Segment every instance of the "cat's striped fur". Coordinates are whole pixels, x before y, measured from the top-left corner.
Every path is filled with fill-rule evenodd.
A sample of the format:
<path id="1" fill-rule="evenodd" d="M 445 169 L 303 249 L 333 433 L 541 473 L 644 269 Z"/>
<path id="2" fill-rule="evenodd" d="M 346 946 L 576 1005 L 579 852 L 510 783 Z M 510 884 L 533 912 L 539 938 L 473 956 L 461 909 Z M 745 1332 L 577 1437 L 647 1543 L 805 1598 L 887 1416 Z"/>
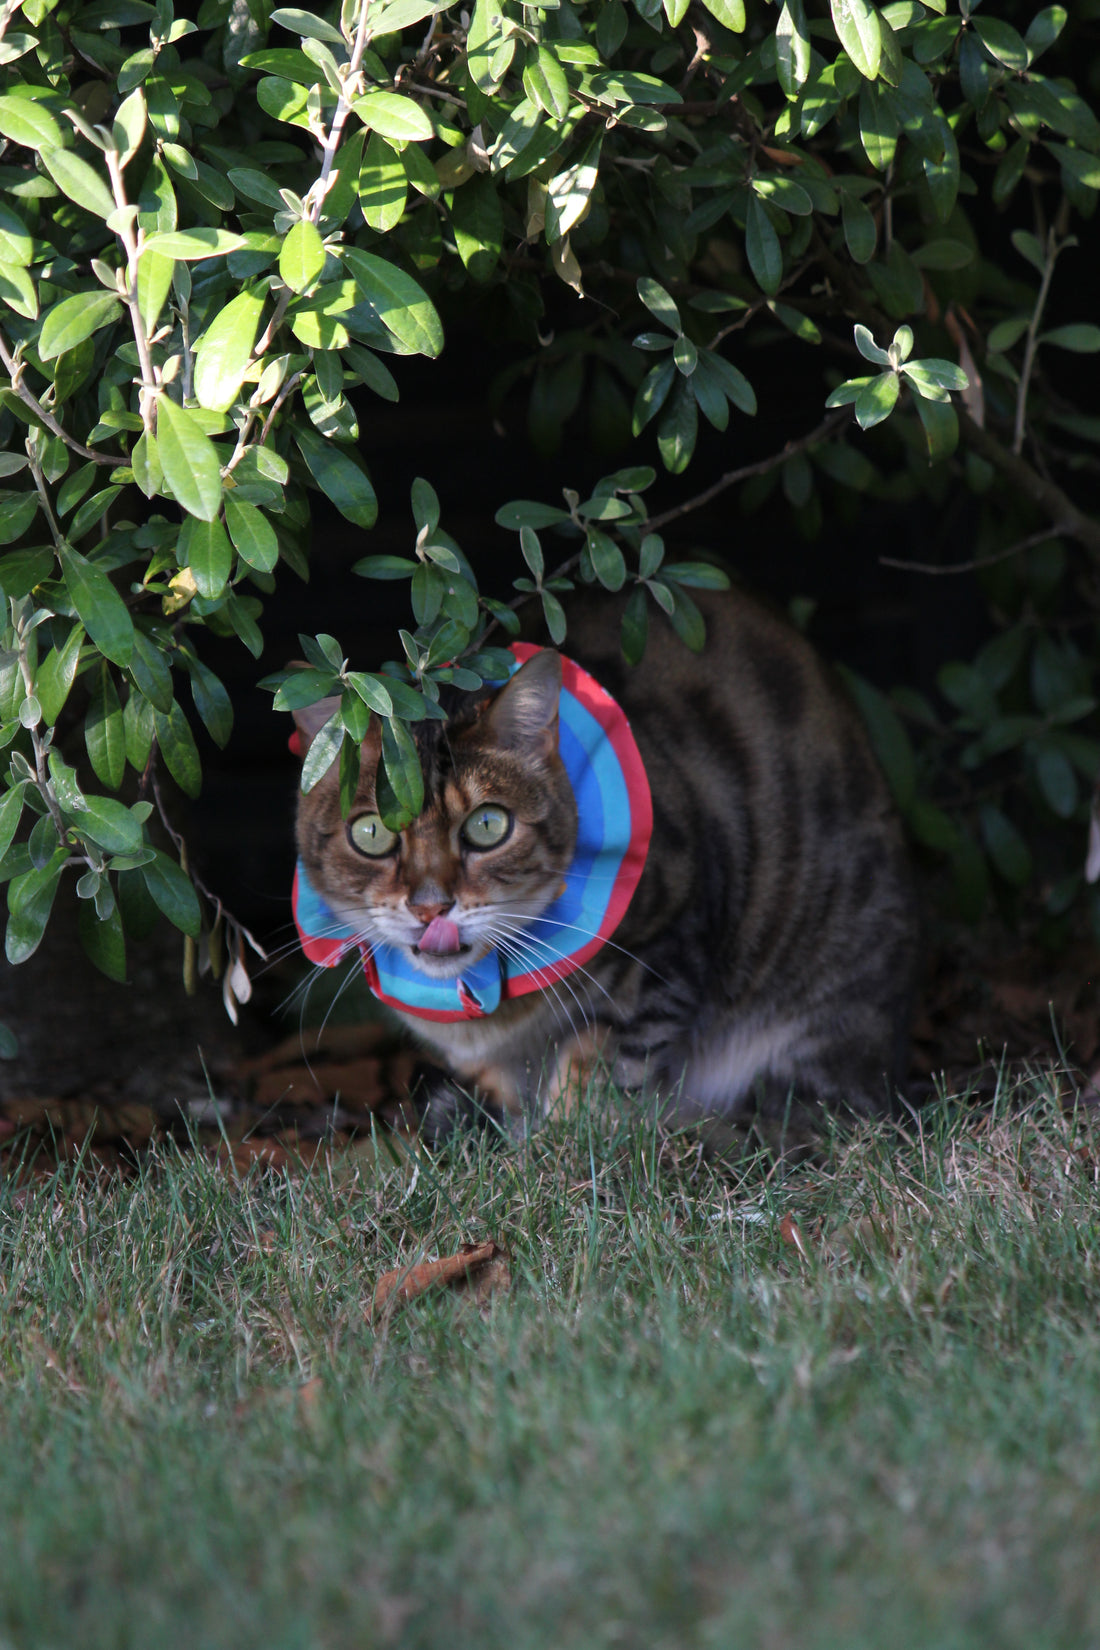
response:
<path id="1" fill-rule="evenodd" d="M 508 1112 L 534 1119 L 568 1100 L 577 1082 L 596 1062 L 626 1087 L 662 1097 L 680 1116 L 810 1120 L 821 1106 L 865 1116 L 885 1108 L 902 1071 L 915 957 L 915 911 L 900 827 L 853 707 L 809 645 L 787 624 L 740 591 L 702 599 L 708 630 L 706 651 L 694 656 L 663 623 L 654 625 L 643 663 L 629 668 L 618 651 L 620 599 L 588 599 L 571 611 L 567 650 L 606 687 L 627 713 L 649 777 L 655 813 L 647 868 L 615 937 L 580 971 L 540 992 L 505 1002 L 488 1018 L 439 1026 L 408 1016 L 409 1028 L 441 1055 L 464 1087 L 473 1085 Z M 573 848 L 573 801 L 556 749 L 557 656 L 538 654 L 492 702 L 461 701 L 449 724 L 425 723 L 417 730 L 426 784 L 426 807 L 387 860 L 366 860 L 353 846 L 338 807 L 335 770 L 299 804 L 299 849 L 313 882 L 364 937 L 414 945 L 433 912 L 455 920 L 474 953 L 491 943 L 537 960 L 538 915 L 555 897 Z M 457 831 L 471 809 L 487 801 L 511 809 L 517 822 L 507 842 L 490 852 L 466 852 Z M 356 815 L 373 807 L 378 736 L 367 736 Z M 298 717 L 307 740 L 331 709 L 322 705 Z M 420 957 L 426 972 L 457 972 L 452 958 Z"/>

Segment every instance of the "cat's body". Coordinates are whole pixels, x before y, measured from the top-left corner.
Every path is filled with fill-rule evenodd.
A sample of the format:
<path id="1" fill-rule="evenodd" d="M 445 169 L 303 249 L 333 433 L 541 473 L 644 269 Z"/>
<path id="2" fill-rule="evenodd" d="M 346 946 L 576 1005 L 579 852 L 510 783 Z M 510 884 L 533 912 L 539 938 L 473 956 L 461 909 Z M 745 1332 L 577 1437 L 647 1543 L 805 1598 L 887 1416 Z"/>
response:
<path id="1" fill-rule="evenodd" d="M 865 1115 L 884 1110 L 901 1075 L 915 960 L 915 917 L 902 834 L 856 713 L 809 645 L 793 629 L 739 591 L 704 599 L 708 646 L 694 656 L 664 624 L 654 625 L 643 663 L 624 664 L 618 646 L 621 602 L 612 598 L 577 603 L 565 649 L 609 691 L 628 716 L 652 794 L 652 836 L 643 873 L 620 925 L 584 967 L 481 1018 L 439 1022 L 404 1015 L 464 1087 L 476 1087 L 508 1112 L 534 1119 L 565 1103 L 595 1062 L 625 1087 L 661 1097 L 679 1115 L 807 1119 L 818 1107 Z M 366 739 L 359 796 L 347 823 L 340 818 L 334 769 L 299 808 L 301 864 L 332 909 L 369 943 L 386 940 L 419 970 L 440 980 L 496 943 L 505 955 L 538 933 L 539 917 L 561 889 L 573 847 L 574 800 L 557 751 L 557 655 L 538 654 L 475 715 L 475 695 L 443 730 L 423 723 L 418 731 L 427 791 L 424 813 L 381 855 L 370 818 L 378 736 Z M 306 739 L 328 714 L 323 705 L 298 717 Z"/>

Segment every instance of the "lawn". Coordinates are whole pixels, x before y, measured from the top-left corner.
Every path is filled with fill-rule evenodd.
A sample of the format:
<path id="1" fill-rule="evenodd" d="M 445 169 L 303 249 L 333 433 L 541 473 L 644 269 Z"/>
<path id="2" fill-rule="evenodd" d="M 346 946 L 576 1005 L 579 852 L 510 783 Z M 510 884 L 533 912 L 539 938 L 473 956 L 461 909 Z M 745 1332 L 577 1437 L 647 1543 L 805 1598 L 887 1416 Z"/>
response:
<path id="1" fill-rule="evenodd" d="M 816 1164 L 709 1161 L 694 1138 L 660 1131 L 606 1096 L 520 1147 L 471 1138 L 437 1159 L 371 1140 L 300 1173 L 257 1168 L 240 1178 L 196 1152 L 161 1146 L 129 1180 L 63 1167 L 52 1178 L 0 1188 L 0 1531 L 0 1646 L 151 1650 L 368 1650 L 372 1647 L 788 1647 L 794 1650 L 1029 1650 L 1100 1644 L 1100 1147 L 1089 1115 L 1065 1110 L 1052 1075 L 1004 1085 L 991 1111 L 956 1096 L 904 1122 L 831 1143 Z M 484 1298 L 440 1288 L 371 1314 L 378 1277 L 488 1237 L 508 1248 L 512 1285 Z"/>

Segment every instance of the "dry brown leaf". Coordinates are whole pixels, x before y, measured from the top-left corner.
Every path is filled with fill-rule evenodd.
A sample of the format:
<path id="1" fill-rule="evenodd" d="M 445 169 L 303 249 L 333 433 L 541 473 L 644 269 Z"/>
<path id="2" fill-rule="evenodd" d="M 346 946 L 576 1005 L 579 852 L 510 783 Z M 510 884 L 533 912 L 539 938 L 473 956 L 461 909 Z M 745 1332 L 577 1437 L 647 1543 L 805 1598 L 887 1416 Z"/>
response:
<path id="1" fill-rule="evenodd" d="M 511 1283 L 507 1252 L 492 1240 L 477 1244 L 464 1244 L 456 1254 L 388 1272 L 377 1281 L 372 1302 L 372 1321 L 391 1298 L 398 1304 L 408 1301 L 435 1287 L 469 1287 L 479 1303 L 495 1292 L 506 1290 Z"/>
<path id="2" fill-rule="evenodd" d="M 795 1249 L 803 1260 L 809 1260 L 809 1252 L 799 1226 L 789 1213 L 782 1217 L 779 1228 L 782 1240 Z"/>

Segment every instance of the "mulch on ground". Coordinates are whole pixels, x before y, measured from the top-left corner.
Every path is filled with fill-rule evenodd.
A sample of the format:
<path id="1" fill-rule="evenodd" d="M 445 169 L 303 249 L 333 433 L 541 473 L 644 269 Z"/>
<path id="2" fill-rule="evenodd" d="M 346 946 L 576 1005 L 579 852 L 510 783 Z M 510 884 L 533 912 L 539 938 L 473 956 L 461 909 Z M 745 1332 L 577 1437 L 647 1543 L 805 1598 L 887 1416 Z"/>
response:
<path id="1" fill-rule="evenodd" d="M 288 1167 L 347 1150 L 371 1131 L 410 1137 L 417 1131 L 415 1093 L 427 1063 L 381 1023 L 285 1033 L 270 1014 L 255 1006 L 239 1031 L 228 1025 L 215 988 L 187 1000 L 181 992 L 177 949 L 170 944 L 139 962 L 130 988 L 122 989 L 98 977 L 60 931 L 31 963 L 0 977 L 0 1017 L 18 1030 L 21 1057 L 0 1066 L 0 1171 L 45 1174 L 59 1161 L 81 1160 L 90 1170 L 115 1171 L 132 1167 L 152 1142 L 174 1137 L 241 1171 L 256 1162 Z M 1032 945 L 1001 948 L 973 935 L 941 947 L 928 968 L 914 1023 L 909 1099 L 916 1106 L 940 1089 L 970 1095 L 978 1106 L 991 1097 L 1006 1064 L 1055 1067 L 1066 1104 L 1100 1105 L 1100 951 L 1083 941 L 1053 958 Z"/>

